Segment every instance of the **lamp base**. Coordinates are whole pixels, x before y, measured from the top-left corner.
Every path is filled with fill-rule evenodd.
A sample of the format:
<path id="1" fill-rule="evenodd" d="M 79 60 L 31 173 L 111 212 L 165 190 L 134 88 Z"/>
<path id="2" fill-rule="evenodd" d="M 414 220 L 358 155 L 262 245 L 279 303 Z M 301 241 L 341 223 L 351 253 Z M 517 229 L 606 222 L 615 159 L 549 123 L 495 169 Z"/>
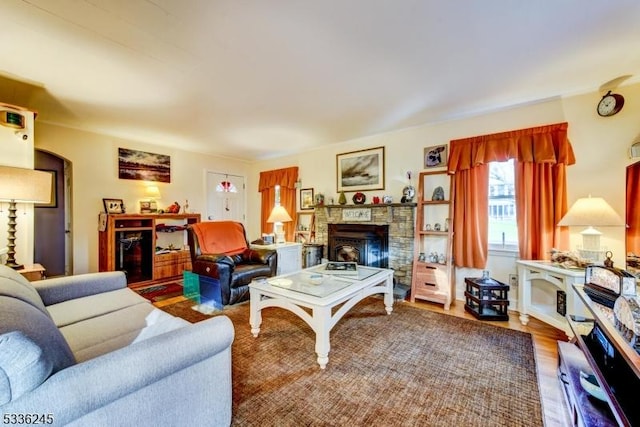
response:
<path id="1" fill-rule="evenodd" d="M 590 261 L 594 263 L 601 263 L 606 258 L 605 253 L 606 255 L 606 249 L 602 250 L 598 250 L 582 249 L 578 248 L 578 252 L 581 257 L 586 260 Z"/>
<path id="2" fill-rule="evenodd" d="M 7 263 L 5 264 L 6 266 L 11 268 L 15 270 L 23 269 L 24 265 L 22 265 L 15 263 L 11 262 L 13 263 Z"/>
<path id="3" fill-rule="evenodd" d="M 9 267 L 17 270 L 24 266 L 16 263 L 15 257 L 16 253 L 15 249 L 16 245 L 15 243 L 16 237 L 16 227 L 17 223 L 16 221 L 17 217 L 16 213 L 17 209 L 15 200 L 11 200 L 9 204 L 8 227 L 7 237 L 8 241 L 7 246 L 8 249 L 6 262 L 5 265 Z"/>

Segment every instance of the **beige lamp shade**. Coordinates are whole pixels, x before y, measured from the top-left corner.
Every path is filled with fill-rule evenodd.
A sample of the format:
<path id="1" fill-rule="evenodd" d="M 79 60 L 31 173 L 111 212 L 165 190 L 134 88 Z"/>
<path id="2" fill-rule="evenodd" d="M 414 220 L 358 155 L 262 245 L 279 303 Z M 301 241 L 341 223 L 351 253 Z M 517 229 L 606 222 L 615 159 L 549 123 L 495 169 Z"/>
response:
<path id="1" fill-rule="evenodd" d="M 279 204 L 277 204 L 273 209 L 267 221 L 269 223 L 274 223 L 275 244 L 285 243 L 285 235 L 282 222 L 288 222 L 292 221 L 292 219 L 284 207 Z"/>
<path id="2" fill-rule="evenodd" d="M 7 201 L 12 201 L 22 203 L 49 203 L 51 196 L 51 174 L 46 172 L 23 168 L 4 166 L 0 166 L 0 200 Z"/>
<path id="3" fill-rule="evenodd" d="M 586 198 L 581 198 L 576 201 L 558 224 L 560 226 L 620 226 L 624 225 L 624 221 L 603 198 L 590 196 Z"/>
<path id="4" fill-rule="evenodd" d="M 601 251 L 600 244 L 600 232 L 593 227 L 596 226 L 620 226 L 624 225 L 624 221 L 606 201 L 602 198 L 590 196 L 586 198 L 581 198 L 576 201 L 558 224 L 560 226 L 586 226 L 587 228 L 581 232 L 583 243 L 581 253 L 585 258 L 590 259 L 597 260 Z"/>
<path id="5" fill-rule="evenodd" d="M 147 186 L 145 190 L 145 196 L 150 199 L 160 199 L 161 195 L 158 187 L 154 185 L 150 185 L 152 186 Z"/>
<path id="6" fill-rule="evenodd" d="M 267 220 L 268 223 L 287 222 L 293 221 L 292 219 L 284 207 L 280 205 L 276 205 L 271 212 L 269 217 Z"/>

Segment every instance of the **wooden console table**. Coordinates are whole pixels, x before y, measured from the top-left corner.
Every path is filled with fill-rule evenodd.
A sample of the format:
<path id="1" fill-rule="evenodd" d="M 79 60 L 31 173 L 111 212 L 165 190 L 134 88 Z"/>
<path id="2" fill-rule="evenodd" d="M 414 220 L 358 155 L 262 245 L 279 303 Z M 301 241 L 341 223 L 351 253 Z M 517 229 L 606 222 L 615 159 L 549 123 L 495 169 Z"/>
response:
<path id="1" fill-rule="evenodd" d="M 566 315 L 586 315 L 586 308 L 574 292 L 573 285 L 583 285 L 585 280 L 585 271 L 562 268 L 549 261 L 532 261 L 518 260 L 517 263 L 519 281 L 518 298 L 518 310 L 520 314 L 519 319 L 523 325 L 527 325 L 530 315 L 565 332 L 569 336 L 574 336 L 564 315 L 557 312 L 557 302 L 554 297 L 552 303 L 535 301 L 532 297 L 532 291 L 536 288 L 544 286 L 563 291 L 566 296 Z M 541 281 L 547 284 L 541 284 L 535 281 Z"/>

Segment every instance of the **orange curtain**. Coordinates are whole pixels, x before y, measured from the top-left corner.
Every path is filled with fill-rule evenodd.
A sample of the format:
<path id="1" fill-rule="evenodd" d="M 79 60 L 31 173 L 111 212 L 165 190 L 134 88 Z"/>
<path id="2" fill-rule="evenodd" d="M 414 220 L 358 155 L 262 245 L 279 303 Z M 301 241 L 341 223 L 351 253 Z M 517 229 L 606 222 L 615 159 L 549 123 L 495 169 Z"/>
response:
<path id="1" fill-rule="evenodd" d="M 575 164 L 575 157 L 567 135 L 568 123 L 549 125 L 450 141 L 449 172 L 454 174 L 454 183 L 456 190 L 454 197 L 454 211 L 467 208 L 474 209 L 459 216 L 455 214 L 453 223 L 455 232 L 454 247 L 455 264 L 460 267 L 485 268 L 487 255 L 488 198 L 488 172 L 483 168 L 493 161 L 515 160 L 516 200 L 520 254 L 520 259 L 545 259 L 551 248 L 568 242 L 568 233 L 565 228 L 555 226 L 567 210 L 566 191 L 566 166 Z M 483 202 L 475 200 L 477 198 L 487 199 Z M 484 185 L 485 191 L 479 191 Z"/>
<path id="2" fill-rule="evenodd" d="M 557 224 L 568 210 L 566 192 L 566 164 L 532 163 L 516 162 L 515 167 L 516 202 L 516 212 L 518 224 L 519 254 L 520 259 L 531 260 L 549 259 L 551 248 L 569 247 L 569 235 L 567 227 L 558 227 Z"/>
<path id="3" fill-rule="evenodd" d="M 454 192 L 453 250 L 455 263 L 460 266 L 478 266 L 475 268 L 484 268 L 486 262 L 488 249 L 488 223 L 487 219 L 488 205 L 488 191 L 489 165 L 479 165 L 475 168 L 463 170 L 456 173 L 453 180 Z M 473 195 L 473 197 L 459 197 L 458 194 L 467 195 Z M 484 216 L 477 213 L 485 212 Z"/>
<path id="4" fill-rule="evenodd" d="M 286 168 L 262 172 L 261 171 L 258 189 L 261 194 L 261 233 L 269 233 L 273 232 L 273 224 L 267 223 L 267 220 L 275 204 L 276 196 L 275 186 L 280 184 L 280 203 L 287 211 L 293 220 L 292 222 L 284 223 L 285 239 L 288 241 L 293 241 L 295 228 L 296 214 L 296 190 L 295 185 L 298 178 L 298 167 L 290 167 Z"/>
<path id="5" fill-rule="evenodd" d="M 640 256 L 640 204 L 637 203 L 637 195 L 640 194 L 640 161 L 627 167 L 626 172 L 626 218 L 627 230 L 625 238 L 626 244 L 626 253 L 635 256 Z"/>

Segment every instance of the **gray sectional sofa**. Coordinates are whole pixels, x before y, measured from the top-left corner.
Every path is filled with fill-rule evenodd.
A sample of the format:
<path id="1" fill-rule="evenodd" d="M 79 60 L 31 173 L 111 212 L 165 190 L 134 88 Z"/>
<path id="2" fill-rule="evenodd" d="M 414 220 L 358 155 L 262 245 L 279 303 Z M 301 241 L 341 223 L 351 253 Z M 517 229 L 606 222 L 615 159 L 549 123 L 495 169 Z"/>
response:
<path id="1" fill-rule="evenodd" d="M 127 287 L 124 275 L 120 272 L 94 273 L 29 282 L 12 269 L 0 264 L 0 420 L 13 425 L 22 420 L 26 424 L 33 424 L 36 417 L 46 425 L 109 426 L 170 426 L 187 425 L 210 426 L 229 425 L 231 421 L 232 394 L 231 371 L 231 345 L 234 338 L 234 328 L 227 316 L 218 316 L 196 324 L 192 324 L 161 311 Z"/>

